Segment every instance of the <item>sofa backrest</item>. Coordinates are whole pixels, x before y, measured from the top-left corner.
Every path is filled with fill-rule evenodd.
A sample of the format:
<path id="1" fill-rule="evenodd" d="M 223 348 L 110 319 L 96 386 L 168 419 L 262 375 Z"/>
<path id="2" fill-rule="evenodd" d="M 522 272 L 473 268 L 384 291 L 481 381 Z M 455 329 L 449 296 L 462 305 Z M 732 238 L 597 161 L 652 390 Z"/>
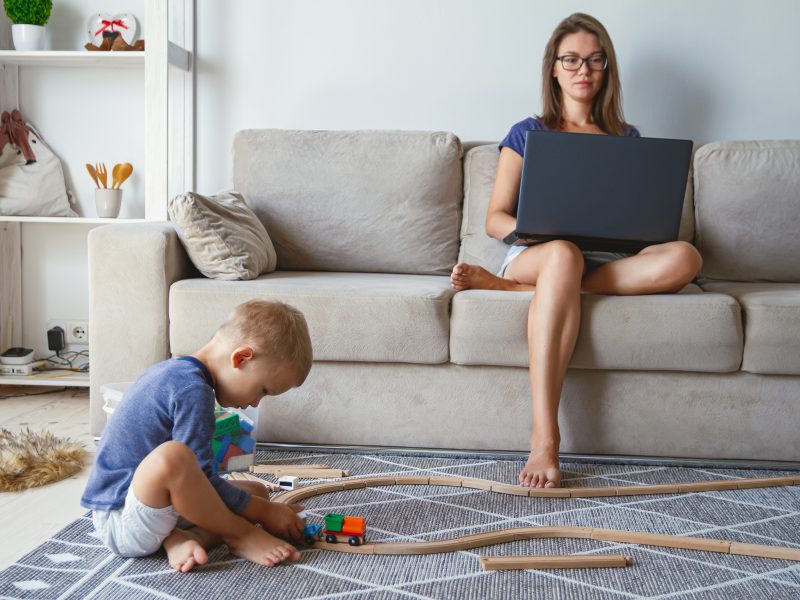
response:
<path id="1" fill-rule="evenodd" d="M 277 268 L 283 270 L 341 271 L 448 275 L 457 259 L 462 200 L 462 149 L 458 138 L 451 133 L 395 131 L 293 131 L 272 129 L 239 131 L 234 140 L 234 185 L 265 225 L 277 251 Z"/>
<path id="2" fill-rule="evenodd" d="M 704 260 L 702 276 L 713 279 L 747 281 L 800 282 L 800 150 L 800 140 L 740 141 L 710 143 L 700 148 L 695 155 L 695 190 L 697 246 Z"/>
<path id="3" fill-rule="evenodd" d="M 494 274 L 498 271 L 509 247 L 502 242 L 487 236 L 485 229 L 485 218 L 495 178 L 499 154 L 498 145 L 496 143 L 472 147 L 466 154 L 464 160 L 464 203 L 461 232 L 461 246 L 458 261 L 479 264 Z M 694 226 L 692 172 L 690 168 L 684 199 L 683 210 L 679 234 L 679 239 L 692 242 L 694 235 Z"/>

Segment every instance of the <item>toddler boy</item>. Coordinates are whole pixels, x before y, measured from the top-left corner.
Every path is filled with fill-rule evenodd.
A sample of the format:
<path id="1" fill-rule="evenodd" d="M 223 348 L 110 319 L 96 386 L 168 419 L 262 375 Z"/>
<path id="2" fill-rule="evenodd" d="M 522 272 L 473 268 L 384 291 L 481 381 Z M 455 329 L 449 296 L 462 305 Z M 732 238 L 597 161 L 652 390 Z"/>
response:
<path id="1" fill-rule="evenodd" d="M 233 554 L 267 566 L 300 559 L 298 550 L 286 540 L 299 540 L 305 523 L 296 515 L 303 507 L 269 502 L 266 487 L 255 482 L 228 481 L 212 473 L 213 457 L 211 445 L 215 424 L 215 400 L 221 407 L 238 408 L 257 406 L 264 396 L 276 396 L 302 384 L 311 369 L 312 351 L 306 320 L 298 310 L 279 302 L 252 301 L 238 305 L 205 346 L 190 356 L 167 360 L 148 368 L 130 388 L 103 433 L 81 505 L 92 510 L 94 526 L 104 544 L 119 556 L 136 557 L 151 554 L 164 545 L 171 566 L 182 573 L 208 561 L 206 549 L 224 541 Z M 176 528 L 180 516 L 189 528 Z"/>

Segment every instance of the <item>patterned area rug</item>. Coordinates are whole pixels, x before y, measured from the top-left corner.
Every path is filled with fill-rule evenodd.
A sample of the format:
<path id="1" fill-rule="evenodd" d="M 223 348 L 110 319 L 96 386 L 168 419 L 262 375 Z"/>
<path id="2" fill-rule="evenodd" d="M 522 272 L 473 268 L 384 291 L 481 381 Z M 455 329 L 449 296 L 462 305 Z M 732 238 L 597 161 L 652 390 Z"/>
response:
<path id="1" fill-rule="evenodd" d="M 186 575 L 170 570 L 163 552 L 143 559 L 115 558 L 93 537 L 91 519 L 83 516 L 0 574 L 0 598 L 116 599 L 282 599 L 339 598 L 363 600 L 414 598 L 423 599 L 582 598 L 800 598 L 800 562 L 577 539 L 526 540 L 453 553 L 415 556 L 368 556 L 304 549 L 300 563 L 265 569 L 230 555 L 224 545 L 210 552 L 210 563 Z M 800 547 L 800 486 L 660 496 L 555 499 L 525 498 L 475 490 L 436 486 L 397 486 L 345 491 L 312 498 L 303 503 L 313 521 L 318 522 L 327 511 L 366 516 L 369 541 L 413 541 L 442 539 L 505 528 L 538 525 L 574 525 L 726 539 L 750 543 Z M 451 475 L 514 483 L 522 462 L 487 458 L 450 458 L 378 454 L 360 455 L 271 450 L 257 453 L 260 463 L 321 463 L 350 471 L 351 476 L 388 475 Z M 579 487 L 636 485 L 786 475 L 792 472 L 758 471 L 573 463 L 564 465 L 564 485 Z M 635 564 L 628 568 L 507 571 L 482 571 L 477 558 L 482 555 L 558 554 L 568 553 L 618 553 L 633 556 Z"/>

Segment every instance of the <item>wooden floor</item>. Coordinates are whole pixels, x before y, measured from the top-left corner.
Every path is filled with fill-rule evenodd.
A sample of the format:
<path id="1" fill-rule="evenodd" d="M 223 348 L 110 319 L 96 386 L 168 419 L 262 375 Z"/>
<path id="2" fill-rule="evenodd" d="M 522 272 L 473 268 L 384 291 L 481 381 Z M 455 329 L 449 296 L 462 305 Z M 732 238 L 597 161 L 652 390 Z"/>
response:
<path id="1" fill-rule="evenodd" d="M 57 435 L 81 442 L 91 454 L 91 460 L 80 473 L 66 480 L 22 492 L 12 492 L 0 493 L 0 539 L 5 540 L 0 546 L 0 570 L 4 569 L 67 524 L 87 511 L 78 504 L 87 480 L 95 449 L 92 437 L 89 433 L 89 409 L 88 390 L 82 388 L 46 388 L 35 386 L 16 386 L 0 385 L 0 426 L 13 432 L 28 428 L 36 432 L 46 429 Z M 18 394 L 39 394 L 48 390 L 56 390 L 42 395 L 7 397 Z"/>

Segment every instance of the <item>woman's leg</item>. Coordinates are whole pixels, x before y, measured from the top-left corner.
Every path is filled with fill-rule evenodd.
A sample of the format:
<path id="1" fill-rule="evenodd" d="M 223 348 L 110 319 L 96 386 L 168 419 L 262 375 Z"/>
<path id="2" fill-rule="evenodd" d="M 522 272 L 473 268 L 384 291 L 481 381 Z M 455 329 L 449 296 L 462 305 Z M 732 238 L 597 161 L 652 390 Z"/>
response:
<path id="1" fill-rule="evenodd" d="M 584 277 L 581 288 L 588 293 L 606 295 L 633 295 L 675 292 L 679 291 L 696 277 L 702 265 L 702 259 L 698 251 L 690 244 L 680 241 L 676 241 L 646 247 L 636 255 L 613 261 L 600 266 Z"/>
<path id="2" fill-rule="evenodd" d="M 535 487 L 558 487 L 561 479 L 558 457 L 560 434 L 558 424 L 558 409 L 566 370 L 576 342 L 580 323 L 580 287 L 584 266 L 583 255 L 574 244 L 564 241 L 556 241 L 531 247 L 510 263 L 504 276 L 519 285 L 535 286 L 536 291 L 529 307 L 527 327 L 532 404 L 531 454 L 519 477 L 520 485 Z"/>

